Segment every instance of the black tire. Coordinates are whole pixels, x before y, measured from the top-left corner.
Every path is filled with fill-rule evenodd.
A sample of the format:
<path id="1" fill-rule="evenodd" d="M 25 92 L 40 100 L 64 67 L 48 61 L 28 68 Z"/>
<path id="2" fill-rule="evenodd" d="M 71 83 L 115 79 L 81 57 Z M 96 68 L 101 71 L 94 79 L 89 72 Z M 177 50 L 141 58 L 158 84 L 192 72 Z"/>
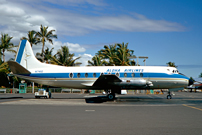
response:
<path id="1" fill-rule="evenodd" d="M 171 95 L 167 95 L 167 99 L 172 99 L 172 96 Z"/>
<path id="2" fill-rule="evenodd" d="M 110 94 L 107 95 L 108 99 L 108 100 L 113 101 L 115 98 L 115 94 L 110 93 Z"/>

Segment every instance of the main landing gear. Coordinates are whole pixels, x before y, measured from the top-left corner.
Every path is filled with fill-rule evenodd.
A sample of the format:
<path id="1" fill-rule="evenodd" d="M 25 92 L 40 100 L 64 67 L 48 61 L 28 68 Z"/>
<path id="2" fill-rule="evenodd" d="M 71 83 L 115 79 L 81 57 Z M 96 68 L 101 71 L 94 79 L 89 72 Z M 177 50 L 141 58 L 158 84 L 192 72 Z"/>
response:
<path id="1" fill-rule="evenodd" d="M 169 90 L 167 97 L 167 99 L 172 99 L 172 96 L 170 91 Z"/>
<path id="2" fill-rule="evenodd" d="M 111 91 L 113 90 L 105 90 L 105 91 L 107 95 L 108 100 L 111 101 L 115 100 L 115 93 Z"/>
<path id="3" fill-rule="evenodd" d="M 108 100 L 113 101 L 115 98 L 115 93 L 109 93 L 107 96 Z"/>

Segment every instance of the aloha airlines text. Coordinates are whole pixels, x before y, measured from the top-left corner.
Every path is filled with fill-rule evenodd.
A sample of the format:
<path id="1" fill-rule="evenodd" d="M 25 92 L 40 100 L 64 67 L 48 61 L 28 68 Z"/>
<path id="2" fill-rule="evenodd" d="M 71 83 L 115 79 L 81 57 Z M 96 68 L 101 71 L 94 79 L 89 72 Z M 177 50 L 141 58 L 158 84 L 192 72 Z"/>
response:
<path id="1" fill-rule="evenodd" d="M 143 69 L 125 69 L 124 72 L 143 72 L 145 70 Z M 120 69 L 109 69 L 105 72 L 120 72 Z"/>

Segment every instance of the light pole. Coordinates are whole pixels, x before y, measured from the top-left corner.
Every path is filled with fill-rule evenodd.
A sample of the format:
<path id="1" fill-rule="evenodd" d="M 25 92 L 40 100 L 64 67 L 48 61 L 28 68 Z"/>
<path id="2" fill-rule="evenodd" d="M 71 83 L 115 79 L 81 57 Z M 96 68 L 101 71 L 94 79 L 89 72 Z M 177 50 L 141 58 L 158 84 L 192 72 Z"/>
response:
<path id="1" fill-rule="evenodd" d="M 143 59 L 144 65 L 145 67 L 146 65 L 146 59 L 148 59 L 148 57 L 146 56 L 139 56 L 139 58 L 143 58 L 144 60 Z"/>
<path id="2" fill-rule="evenodd" d="M 132 59 L 137 58 L 136 66 L 138 66 L 138 58 L 143 58 L 144 60 L 143 59 L 144 65 L 145 67 L 146 65 L 146 59 L 148 59 L 148 57 L 146 56 L 137 56 L 133 55 L 135 56 L 130 56 L 127 58 Z"/>

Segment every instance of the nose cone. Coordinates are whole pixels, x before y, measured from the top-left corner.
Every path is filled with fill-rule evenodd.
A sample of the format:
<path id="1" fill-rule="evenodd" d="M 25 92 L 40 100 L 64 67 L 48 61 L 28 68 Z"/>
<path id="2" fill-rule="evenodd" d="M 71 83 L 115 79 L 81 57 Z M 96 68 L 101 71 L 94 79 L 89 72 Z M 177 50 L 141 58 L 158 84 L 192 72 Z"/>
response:
<path id="1" fill-rule="evenodd" d="M 192 79 L 189 79 L 189 83 L 188 86 L 192 85 L 194 82 Z"/>

